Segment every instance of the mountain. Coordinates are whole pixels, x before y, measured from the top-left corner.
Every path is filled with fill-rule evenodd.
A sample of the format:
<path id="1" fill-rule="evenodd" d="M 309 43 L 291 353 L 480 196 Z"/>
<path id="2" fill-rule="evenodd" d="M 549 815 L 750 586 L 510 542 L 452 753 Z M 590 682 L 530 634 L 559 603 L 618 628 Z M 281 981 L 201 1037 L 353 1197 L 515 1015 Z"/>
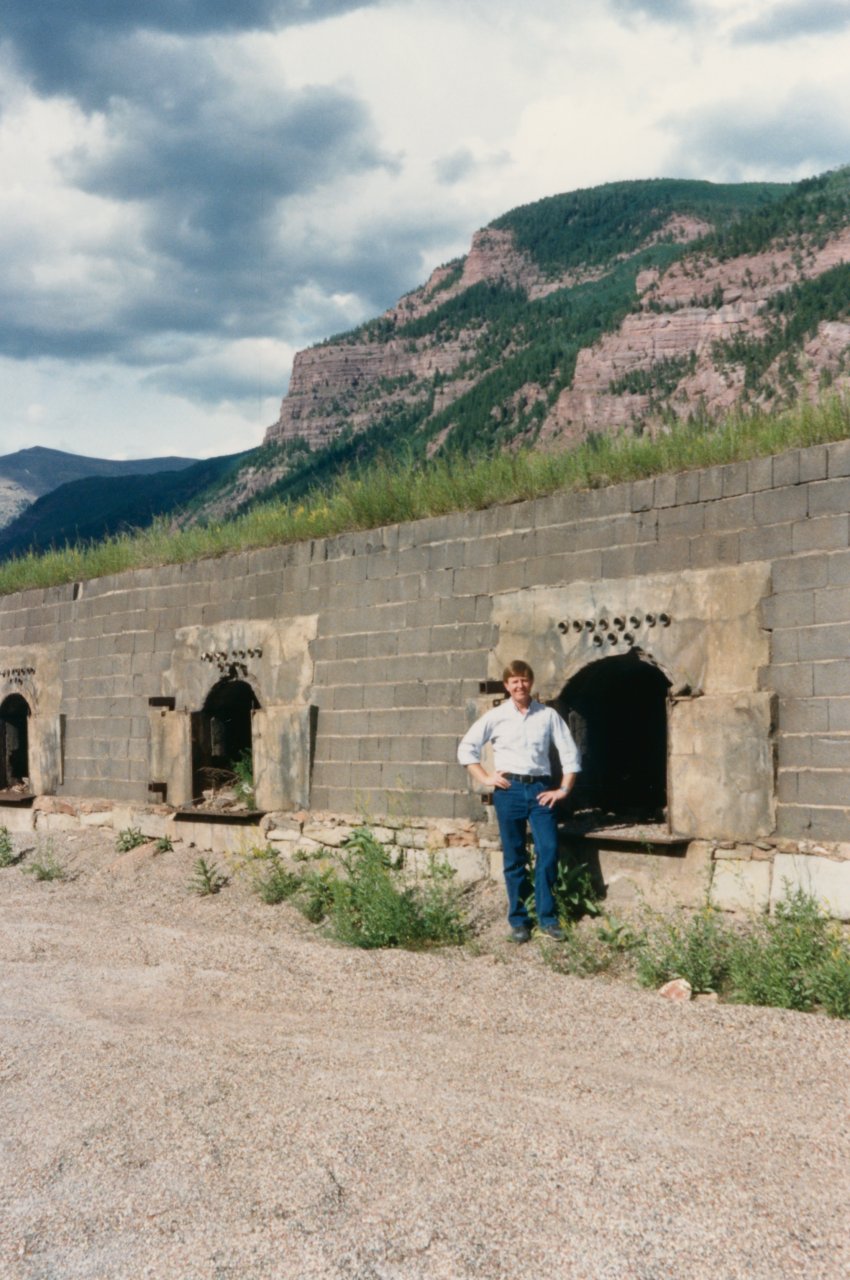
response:
<path id="1" fill-rule="evenodd" d="M 729 184 L 661 179 L 613 183 L 543 199 L 506 213 L 473 235 L 469 254 L 434 271 L 429 280 L 379 317 L 297 354 L 281 412 L 259 449 L 155 476 L 75 480 L 36 502 L 0 535 L 0 556 L 148 524 L 157 515 L 168 514 L 175 523 L 224 519 L 270 497 L 299 500 L 353 468 L 389 455 L 425 461 L 439 452 L 475 454 L 523 444 L 541 448 L 565 447 L 601 433 L 656 432 L 673 420 L 692 420 L 701 428 L 732 408 L 778 407 L 850 385 L 850 166 L 795 184 Z M 39 458 L 53 451 L 27 450 L 0 461 L 0 483 L 25 483 L 3 465 L 19 458 L 36 477 Z M 74 463 L 152 469 L 152 463 L 108 464 L 77 458 Z"/>
<path id="2" fill-rule="evenodd" d="M 92 476 L 105 477 L 122 477 L 178 470 L 192 465 L 197 460 L 179 457 L 166 457 L 140 460 L 120 461 L 92 458 L 42 447 L 36 446 L 0 457 L 0 530 L 37 498 L 70 481 Z"/>
<path id="3" fill-rule="evenodd" d="M 832 385 L 845 387 L 850 376 L 850 167 L 796 184 L 732 184 L 668 180 L 616 183 L 544 199 L 508 213 L 474 235 L 468 255 L 435 271 L 427 283 L 373 321 L 298 354 L 279 418 L 267 431 L 266 446 L 308 447 L 271 491 L 294 497 L 351 465 L 390 452 L 426 457 L 439 450 L 478 452 L 520 442 L 546 447 L 571 444 L 597 432 L 655 430 L 670 419 L 709 419 L 736 406 L 779 406 Z"/>
<path id="4" fill-rule="evenodd" d="M 226 487 L 227 478 L 240 464 L 245 454 L 236 454 L 189 463 L 178 470 L 158 470 L 154 474 L 94 475 L 61 484 L 33 502 L 0 532 L 0 559 L 74 542 L 96 540 L 121 531 L 148 526 L 158 516 L 168 515 L 188 519 L 199 500 Z M 140 468 L 144 463 L 132 464 Z"/>

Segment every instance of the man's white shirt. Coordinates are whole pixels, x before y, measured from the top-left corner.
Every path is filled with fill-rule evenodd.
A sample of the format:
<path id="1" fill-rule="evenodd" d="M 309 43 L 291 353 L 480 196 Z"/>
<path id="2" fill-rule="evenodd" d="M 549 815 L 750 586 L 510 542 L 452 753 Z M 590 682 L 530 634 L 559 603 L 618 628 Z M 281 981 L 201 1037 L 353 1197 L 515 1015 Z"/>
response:
<path id="1" fill-rule="evenodd" d="M 580 772 L 579 752 L 565 722 L 557 712 L 532 699 L 525 714 L 509 699 L 481 716 L 464 736 L 458 747 L 458 761 L 463 765 L 479 763 L 485 743 L 492 742 L 495 769 L 500 772 L 547 777 L 551 775 L 550 746 L 555 745 L 564 775 Z"/>

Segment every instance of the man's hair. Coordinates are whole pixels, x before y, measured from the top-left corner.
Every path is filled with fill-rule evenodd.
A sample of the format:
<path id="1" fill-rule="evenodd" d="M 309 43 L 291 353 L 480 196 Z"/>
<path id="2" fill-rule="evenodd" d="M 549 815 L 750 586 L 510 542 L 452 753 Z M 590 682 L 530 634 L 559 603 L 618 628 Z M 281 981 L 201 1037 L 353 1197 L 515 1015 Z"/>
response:
<path id="1" fill-rule="evenodd" d="M 534 677 L 534 673 L 530 665 L 526 662 L 522 660 L 514 660 L 507 665 L 504 669 L 502 677 L 503 683 L 506 683 L 509 678 L 513 676 L 519 676 L 526 677 L 533 683 Z"/>

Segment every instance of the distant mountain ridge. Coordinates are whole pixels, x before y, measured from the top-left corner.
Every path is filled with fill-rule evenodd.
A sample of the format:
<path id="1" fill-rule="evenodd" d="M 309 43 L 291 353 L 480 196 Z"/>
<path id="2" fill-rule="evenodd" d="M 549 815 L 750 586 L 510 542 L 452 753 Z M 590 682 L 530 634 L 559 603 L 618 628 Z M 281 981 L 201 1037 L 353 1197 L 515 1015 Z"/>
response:
<path id="1" fill-rule="evenodd" d="M 469 255 L 434 272 L 428 282 L 374 321 L 298 354 L 279 418 L 267 431 L 266 444 L 305 442 L 313 451 L 313 474 L 323 451 L 331 469 L 336 455 L 363 459 L 400 447 L 424 457 L 442 449 L 478 451 L 519 442 L 549 446 L 576 442 L 597 431 L 654 430 L 666 420 L 715 417 L 736 406 L 776 406 L 850 380 L 850 167 L 797 184 L 717 184 L 675 180 L 615 183 L 536 202 L 508 213 L 474 235 Z M 296 473 L 277 490 L 297 492 Z"/>
<path id="2" fill-rule="evenodd" d="M 672 421 L 693 420 L 700 430 L 734 408 L 779 408 L 830 388 L 850 392 L 850 166 L 795 184 L 731 184 L 659 179 L 615 183 L 547 198 L 508 212 L 473 235 L 469 254 L 443 266 L 381 316 L 298 353 L 279 416 L 258 450 L 193 464 L 178 459 L 108 466 L 153 470 L 154 462 L 185 469 L 117 480 L 90 472 L 41 498 L 0 533 L 0 556 L 108 534 L 167 515 L 175 524 L 225 520 L 272 496 L 299 502 L 353 468 L 400 456 L 425 464 L 434 454 L 473 455 L 514 447 L 565 448 L 603 433 L 656 433 Z M 41 450 L 23 450 L 12 479 L 0 458 L 0 484 L 20 484 L 27 465 L 35 476 Z"/>
<path id="3" fill-rule="evenodd" d="M 61 484 L 31 503 L 0 532 L 0 559 L 71 543 L 96 541 L 115 533 L 146 527 L 159 516 L 186 516 L 197 504 L 200 498 L 218 490 L 246 455 L 238 454 L 192 462 L 180 461 L 186 464 L 174 469 L 143 471 L 144 461 L 135 463 L 136 473 L 117 475 L 90 475 Z"/>
<path id="4" fill-rule="evenodd" d="M 198 460 L 181 457 L 165 457 L 124 461 L 94 458 L 39 446 L 34 446 L 0 457 L 0 529 L 7 525 L 36 499 L 68 482 L 89 477 L 120 477 L 151 474 L 163 471 L 176 471 L 192 465 Z"/>

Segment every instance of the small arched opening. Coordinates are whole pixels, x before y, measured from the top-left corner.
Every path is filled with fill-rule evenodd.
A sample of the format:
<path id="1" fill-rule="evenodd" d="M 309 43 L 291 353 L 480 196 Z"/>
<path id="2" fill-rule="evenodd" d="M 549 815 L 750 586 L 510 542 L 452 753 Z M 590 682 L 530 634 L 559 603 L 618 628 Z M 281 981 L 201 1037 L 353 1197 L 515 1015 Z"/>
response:
<path id="1" fill-rule="evenodd" d="M 0 791 L 26 791 L 29 787 L 30 774 L 29 765 L 29 726 L 30 708 L 25 698 L 17 693 L 5 698 L 0 707 Z"/>
<path id="2" fill-rule="evenodd" d="M 553 704 L 567 722 L 582 754 L 582 767 L 573 796 L 575 810 L 593 810 L 620 821 L 657 822 L 666 820 L 667 790 L 667 692 L 671 683 L 658 667 L 644 659 L 637 650 L 625 655 L 602 659 L 585 667 L 569 680 Z"/>
<path id="3" fill-rule="evenodd" d="M 206 791 L 249 784 L 253 776 L 252 713 L 261 706 L 250 684 L 242 680 L 226 678 L 217 683 L 208 694 L 202 710 L 192 715 L 192 760 L 193 794 L 198 801 Z"/>

